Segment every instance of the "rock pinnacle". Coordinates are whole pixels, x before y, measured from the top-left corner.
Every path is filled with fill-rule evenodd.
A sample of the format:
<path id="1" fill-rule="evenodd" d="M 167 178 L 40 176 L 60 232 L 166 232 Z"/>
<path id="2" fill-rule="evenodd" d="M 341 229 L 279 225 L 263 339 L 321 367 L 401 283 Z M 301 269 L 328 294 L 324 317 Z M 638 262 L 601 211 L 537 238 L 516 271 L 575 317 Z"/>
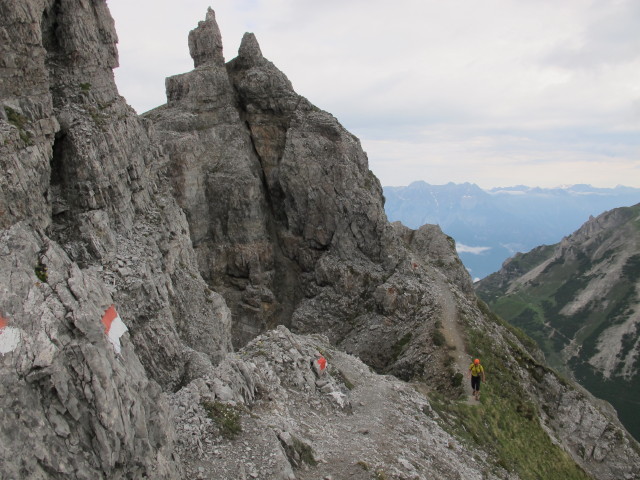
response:
<path id="1" fill-rule="evenodd" d="M 220 31 L 215 17 L 215 13 L 209 6 L 205 20 L 199 22 L 198 27 L 190 32 L 188 41 L 191 57 L 194 59 L 194 68 L 207 63 L 213 63 L 223 65 L 225 61 L 223 55 L 222 40 Z"/>
<path id="2" fill-rule="evenodd" d="M 258 41 L 253 33 L 246 32 L 243 37 L 238 52 L 238 56 L 246 62 L 249 63 L 254 63 L 263 59 L 263 57 Z"/>

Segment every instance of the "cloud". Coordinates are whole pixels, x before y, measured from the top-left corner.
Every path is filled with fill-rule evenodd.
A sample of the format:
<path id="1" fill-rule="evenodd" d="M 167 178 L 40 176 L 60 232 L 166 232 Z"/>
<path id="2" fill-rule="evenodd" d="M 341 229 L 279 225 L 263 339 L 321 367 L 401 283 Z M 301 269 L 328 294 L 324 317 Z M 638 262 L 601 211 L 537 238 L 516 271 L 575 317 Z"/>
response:
<path id="1" fill-rule="evenodd" d="M 468 246 L 458 242 L 456 245 L 456 249 L 458 253 L 468 253 L 476 255 L 480 255 L 491 250 L 491 247 L 484 247 L 480 246 L 478 247 Z"/>
<path id="2" fill-rule="evenodd" d="M 596 70 L 605 67 L 609 67 L 636 61 L 640 58 L 640 3 L 636 1 L 623 1 L 611 2 L 607 0 L 595 1 L 589 8 L 584 10 L 586 19 L 579 24 L 583 27 L 574 37 L 572 41 L 561 44 L 549 52 L 545 59 L 548 62 L 569 70 L 576 69 Z"/>
<path id="3" fill-rule="evenodd" d="M 640 3 L 635 0 L 581 0 L 524 2 L 513 0 L 462 1 L 406 0 L 391 3 L 386 0 L 323 1 L 299 0 L 217 0 L 214 6 L 223 37 L 225 59 L 234 58 L 244 30 L 255 32 L 264 55 L 288 76 L 297 92 L 331 113 L 362 140 L 372 169 L 384 185 L 403 185 L 420 178 L 431 183 L 470 182 L 486 187 L 521 184 L 548 186 L 586 182 L 597 186 L 640 185 L 640 92 L 636 84 L 640 74 Z M 139 112 L 164 103 L 164 77 L 192 69 L 187 46 L 187 33 L 203 19 L 210 0 L 184 0 L 177 9 L 169 0 L 109 0 L 120 38 L 121 68 L 115 71 L 120 91 Z"/>

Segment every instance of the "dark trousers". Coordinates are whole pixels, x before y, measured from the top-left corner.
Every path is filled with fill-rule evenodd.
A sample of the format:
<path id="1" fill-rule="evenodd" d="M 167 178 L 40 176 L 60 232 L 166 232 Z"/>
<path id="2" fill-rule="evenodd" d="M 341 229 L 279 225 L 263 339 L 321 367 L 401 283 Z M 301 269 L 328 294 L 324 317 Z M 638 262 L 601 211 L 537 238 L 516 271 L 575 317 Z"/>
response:
<path id="1" fill-rule="evenodd" d="M 471 378 L 471 382 L 472 390 L 475 391 L 479 391 L 480 389 L 480 387 L 481 379 L 479 375 L 477 376 L 473 376 L 472 374 Z"/>

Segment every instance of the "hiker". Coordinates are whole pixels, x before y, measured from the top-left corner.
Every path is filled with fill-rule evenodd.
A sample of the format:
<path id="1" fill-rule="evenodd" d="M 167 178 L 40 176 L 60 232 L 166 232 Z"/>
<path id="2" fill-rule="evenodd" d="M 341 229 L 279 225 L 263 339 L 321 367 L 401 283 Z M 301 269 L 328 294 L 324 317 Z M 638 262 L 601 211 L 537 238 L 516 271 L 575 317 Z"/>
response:
<path id="1" fill-rule="evenodd" d="M 480 363 L 480 359 L 475 359 L 469 368 L 469 376 L 471 379 L 471 384 L 473 392 L 473 395 L 476 400 L 479 400 L 480 396 L 480 383 L 485 381 L 485 375 L 483 367 Z"/>

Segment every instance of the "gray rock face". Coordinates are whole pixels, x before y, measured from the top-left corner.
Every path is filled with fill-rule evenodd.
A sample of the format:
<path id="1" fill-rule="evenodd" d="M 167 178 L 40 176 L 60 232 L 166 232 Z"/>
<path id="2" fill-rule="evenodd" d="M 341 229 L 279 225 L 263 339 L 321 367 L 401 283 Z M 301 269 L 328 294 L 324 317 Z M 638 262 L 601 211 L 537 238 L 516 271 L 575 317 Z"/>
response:
<path id="1" fill-rule="evenodd" d="M 623 433 L 623 427 L 616 419 L 615 412 L 610 405 L 596 399 L 585 390 L 570 387 L 551 374 L 545 376 L 542 384 L 535 390 L 543 409 L 552 414 L 543 414 L 543 420 L 550 428 L 550 435 L 565 446 L 579 465 L 596 479 L 633 479 L 638 477 L 638 453 L 637 444 Z"/>
<path id="2" fill-rule="evenodd" d="M 19 342 L 15 349 L 0 356 L 1 393 L 6 402 L 0 417 L 0 435 L 3 445 L 0 472 L 3 478 L 86 478 L 136 476 L 148 475 L 154 478 L 171 478 L 176 474 L 172 455 L 173 427 L 167 422 L 168 406 L 158 385 L 149 380 L 126 334 L 120 354 L 116 354 L 104 333 L 101 317 L 112 300 L 112 295 L 96 269 L 79 269 L 56 244 L 42 239 L 22 222 L 4 231 L 2 237 L 3 253 L 0 257 L 0 266 L 12 283 L 0 282 L 3 302 L 2 308 L 11 328 L 19 330 Z M 49 273 L 47 282 L 38 281 L 30 267 L 38 257 L 47 263 Z"/>
<path id="3" fill-rule="evenodd" d="M 325 255 L 349 257 L 353 254 L 369 261 L 380 261 L 382 249 L 380 235 L 386 228 L 379 183 L 368 169 L 366 157 L 357 139 L 343 129 L 331 115 L 320 111 L 294 92 L 288 78 L 262 56 L 255 37 L 248 33 L 243 40 L 238 57 L 226 67 L 216 62 L 200 64 L 193 53 L 197 67 L 194 71 L 167 79 L 168 104 L 147 114 L 162 135 L 164 146 L 170 157 L 170 172 L 176 197 L 186 212 L 202 276 L 216 289 L 222 292 L 234 313 L 234 339 L 240 346 L 268 327 L 278 324 L 291 324 L 292 311 L 315 281 L 312 273 L 319 258 Z M 189 37 L 198 38 L 218 29 L 213 17 L 209 15 Z"/>
<path id="4" fill-rule="evenodd" d="M 202 275 L 210 284 L 223 293 L 230 304 L 236 305 L 234 327 L 236 341 L 241 343 L 261 331 L 276 313 L 277 303 L 272 290 L 275 256 L 272 245 L 269 241 L 270 211 L 266 201 L 260 165 L 245 126 L 236 107 L 235 92 L 231 85 L 223 61 L 203 63 L 191 72 L 167 79 L 168 104 L 147 114 L 165 138 L 163 145 L 171 160 L 168 166 L 168 173 L 177 200 L 186 213 L 192 241 Z M 190 38 L 201 38 L 218 29 L 212 14 L 208 14 L 207 20 L 191 33 Z"/>
<path id="5" fill-rule="evenodd" d="M 416 231 L 386 222 L 380 185 L 368 169 L 367 159 L 357 139 L 343 129 L 337 120 L 295 93 L 287 77 L 263 56 L 255 36 L 245 34 L 237 57 L 223 67 L 219 61 L 201 64 L 193 53 L 196 70 L 167 80 L 167 104 L 146 115 L 160 132 L 169 162 L 175 196 L 186 211 L 201 274 L 212 288 L 222 293 L 233 312 L 234 343 L 240 347 L 275 324 L 285 325 L 298 332 L 323 332 L 333 344 L 359 357 L 379 371 L 389 372 L 406 379 L 420 379 L 441 390 L 452 390 L 452 380 L 465 358 L 452 365 L 448 354 L 438 344 L 440 325 L 446 321 L 450 330 L 462 329 L 463 320 L 473 328 L 488 329 L 485 318 L 478 308 L 470 279 L 455 252 L 455 244 L 436 227 L 426 226 Z M 217 29 L 210 14 L 189 37 L 204 36 Z M 611 454 L 598 474 L 615 476 L 620 462 Z M 507 332 L 491 325 L 497 339 Z M 607 424 L 606 415 L 596 409 L 594 414 Z M 500 343 L 500 349 L 511 350 L 507 343 Z M 523 368 L 523 379 L 532 375 Z M 556 403 L 549 411 L 563 407 Z M 575 431 L 585 432 L 578 424 Z"/>
<path id="6" fill-rule="evenodd" d="M 374 308 L 368 295 L 409 256 L 385 218 L 379 182 L 371 172 L 358 140 L 344 129 L 332 115 L 321 111 L 295 92 L 286 76 L 264 57 L 253 34 L 245 34 L 237 57 L 224 68 L 218 63 L 201 64 L 192 72 L 167 79 L 167 104 L 146 115 L 160 132 L 169 158 L 175 195 L 186 212 L 202 276 L 224 296 L 233 311 L 234 340 L 240 346 L 267 328 L 281 323 L 303 331 L 327 331 L 334 341 L 340 340 L 352 326 L 344 323 L 344 317 L 355 318 Z M 190 36 L 197 37 L 218 29 L 210 15 Z M 213 89 L 218 95 L 202 94 Z"/>
<path id="7" fill-rule="evenodd" d="M 189 49 L 194 62 L 195 67 L 208 63 L 218 64 L 220 65 L 224 63 L 224 58 L 222 52 L 222 40 L 219 28 L 215 20 L 215 14 L 213 10 L 209 8 L 206 16 L 206 20 L 200 23 L 198 28 L 190 32 L 189 37 Z"/>
<path id="8" fill-rule="evenodd" d="M 230 348 L 230 313 L 221 297 L 209 289 L 199 276 L 185 218 L 157 173 L 164 159 L 152 141 L 151 132 L 117 93 L 111 69 L 117 65 L 116 36 L 105 2 L 69 1 L 56 2 L 3 2 L 0 6 L 3 37 L 1 73 L 0 165 L 2 170 L 0 201 L 0 263 L 3 273 L 0 284 L 2 398 L 11 399 L 0 418 L 0 475 L 4 478 L 177 478 L 180 467 L 173 456 L 173 427 L 163 389 L 172 390 L 198 372 L 197 364 L 217 362 Z M 109 342 L 101 318 L 112 303 L 127 327 L 119 354 Z"/>
<path id="9" fill-rule="evenodd" d="M 42 45 L 42 36 L 36 7 L 28 3 L 18 8 L 3 2 L 0 6 L 3 27 L 0 45 L 0 67 L 3 73 L 0 85 L 2 104 L 0 111 L 2 142 L 0 146 L 0 164 L 3 173 L 0 177 L 0 226 L 4 229 L 21 220 L 26 220 L 42 228 L 47 226 L 49 218 L 49 205 L 42 200 L 47 191 L 48 159 L 54 134 L 59 125 L 52 114 L 53 107 L 48 85 L 48 72 L 45 66 L 46 51 Z"/>
<path id="10" fill-rule="evenodd" d="M 322 335 L 297 336 L 281 326 L 253 340 L 236 354 L 230 355 L 216 370 L 215 377 L 196 382 L 172 396 L 172 404 L 178 413 L 178 451 L 191 459 L 189 467 L 196 477 L 198 470 L 206 479 L 214 462 L 218 478 L 234 478 L 244 472 L 244 478 L 296 479 L 341 478 L 367 479 L 373 477 L 428 479 L 433 478 L 452 479 L 461 477 L 475 479 L 519 478 L 502 471 L 491 473 L 485 460 L 465 454 L 464 444 L 440 428 L 438 415 L 431 407 L 428 400 L 409 385 L 393 377 L 377 375 L 358 359 L 332 347 Z M 245 411 L 237 418 L 241 429 L 231 443 L 214 435 L 222 423 L 208 415 L 201 405 L 218 403 L 224 399 L 249 404 L 250 412 Z M 309 361 L 320 350 L 328 359 L 327 374 L 318 377 Z M 406 436 L 413 438 L 408 444 Z"/>

